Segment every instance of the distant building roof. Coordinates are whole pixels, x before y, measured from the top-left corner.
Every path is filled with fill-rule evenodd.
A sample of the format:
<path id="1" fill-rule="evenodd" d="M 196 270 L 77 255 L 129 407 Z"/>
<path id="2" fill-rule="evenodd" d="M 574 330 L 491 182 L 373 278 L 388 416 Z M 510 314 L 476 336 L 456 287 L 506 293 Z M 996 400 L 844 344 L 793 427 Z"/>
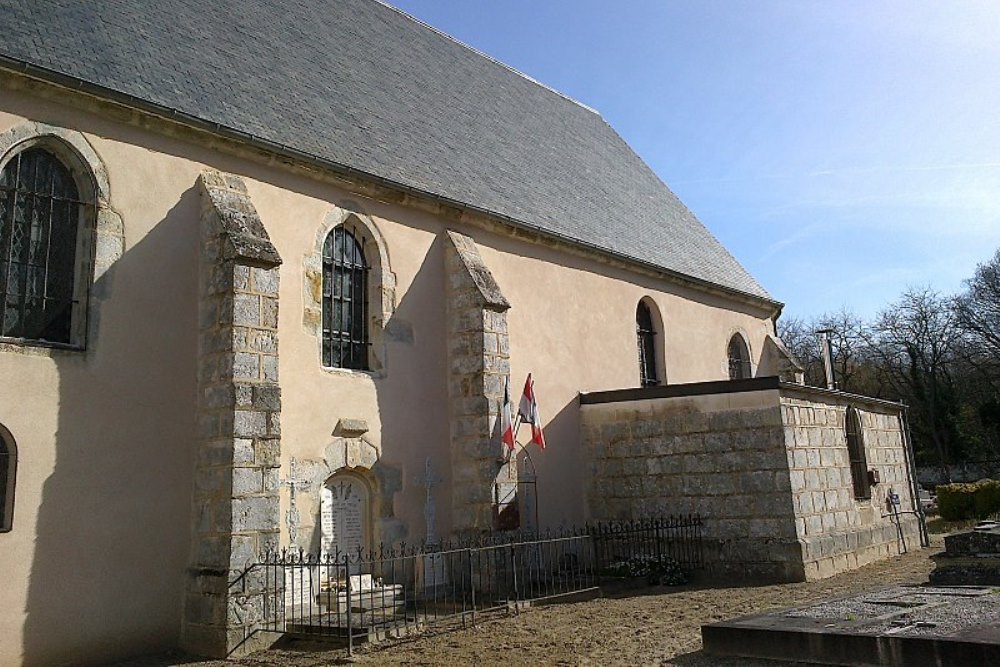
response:
<path id="1" fill-rule="evenodd" d="M 768 300 L 768 294 L 597 113 L 392 8 L 373 0 L 240 0 L 234 3 L 181 0 L 0 0 L 0 62 L 24 64 L 84 83 L 112 95 L 123 95 L 311 156 L 327 165 L 360 171 L 385 181 L 452 201 L 643 263 Z"/>

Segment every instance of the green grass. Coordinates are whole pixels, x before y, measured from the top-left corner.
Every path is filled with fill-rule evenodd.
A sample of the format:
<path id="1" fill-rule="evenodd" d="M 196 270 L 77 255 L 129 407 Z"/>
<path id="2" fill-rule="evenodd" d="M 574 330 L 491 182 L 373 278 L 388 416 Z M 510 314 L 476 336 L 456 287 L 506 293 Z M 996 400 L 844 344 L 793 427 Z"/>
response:
<path id="1" fill-rule="evenodd" d="M 979 519 L 969 519 L 953 521 L 948 521 L 940 517 L 928 518 L 926 522 L 928 533 L 933 534 L 948 534 L 970 529 L 978 523 Z"/>

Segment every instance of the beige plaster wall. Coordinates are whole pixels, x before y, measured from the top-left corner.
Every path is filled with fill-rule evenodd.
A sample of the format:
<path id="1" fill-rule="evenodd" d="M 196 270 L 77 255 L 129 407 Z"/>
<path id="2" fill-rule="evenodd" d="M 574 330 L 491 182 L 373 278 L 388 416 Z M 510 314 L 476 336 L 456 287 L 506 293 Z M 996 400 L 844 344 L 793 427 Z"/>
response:
<path id="1" fill-rule="evenodd" d="M 0 419 L 17 441 L 19 455 L 13 531 L 0 535 L 0 568 L 5 582 L 0 591 L 0 665 L 83 664 L 173 645 L 176 639 L 188 545 L 194 404 L 198 201 L 187 194 L 192 183 L 186 174 L 169 169 L 169 161 L 151 160 L 144 146 L 104 138 L 113 133 L 98 120 L 3 91 L 0 133 L 27 118 L 83 130 L 108 170 L 113 207 L 125 221 L 125 253 L 90 289 L 101 296 L 91 314 L 91 335 L 86 352 L 0 345 Z"/>
<path id="2" fill-rule="evenodd" d="M 666 380 L 671 383 L 724 378 L 727 340 L 737 329 L 745 334 L 756 361 L 771 328 L 770 312 L 639 273 L 397 204 L 366 198 L 304 173 L 219 152 L 11 89 L 4 89 L 0 132 L 28 118 L 83 132 L 108 169 L 112 207 L 121 215 L 126 232 L 125 254 L 95 288 L 106 291 L 95 336 L 85 354 L 4 347 L 0 352 L 0 377 L 17 379 L 0 385 L 0 420 L 16 438 L 21 453 L 14 532 L 0 535 L 0 568 L 15 583 L 0 592 L 0 662 L 42 663 L 72 655 L 83 662 L 89 654 L 124 655 L 171 644 L 177 636 L 188 543 L 195 401 L 198 217 L 195 182 L 204 165 L 244 176 L 257 210 L 282 258 L 279 321 L 284 477 L 294 456 L 310 486 L 296 492 L 302 544 L 318 545 L 319 486 L 334 469 L 331 453 L 348 445 L 364 452 L 362 473 L 376 491 L 374 539 L 422 538 L 424 489 L 417 483 L 429 456 L 443 482 L 435 489 L 439 533 L 449 530 L 449 492 L 443 231 L 455 227 L 474 238 L 509 302 L 512 392 L 516 403 L 526 373 L 533 371 L 550 449 L 530 452 L 539 472 L 539 502 L 542 525 L 584 519 L 577 392 L 638 385 L 634 316 L 640 298 L 653 299 L 662 315 Z M 382 371 L 371 373 L 321 369 L 316 332 L 305 324 L 304 268 L 334 206 L 369 216 L 384 238 L 396 289 Z M 365 419 L 369 431 L 348 444 L 332 432 L 340 419 Z M 52 627 L 60 627 L 62 642 L 49 642 Z"/>

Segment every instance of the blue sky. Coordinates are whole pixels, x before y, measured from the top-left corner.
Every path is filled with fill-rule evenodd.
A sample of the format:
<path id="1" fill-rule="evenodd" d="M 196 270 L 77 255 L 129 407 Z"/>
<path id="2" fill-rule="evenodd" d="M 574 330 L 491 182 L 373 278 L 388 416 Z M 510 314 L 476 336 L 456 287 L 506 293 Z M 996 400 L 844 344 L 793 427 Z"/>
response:
<path id="1" fill-rule="evenodd" d="M 785 307 L 785 315 L 807 317 L 846 307 L 869 317 L 909 286 L 927 285 L 951 293 L 1000 245 L 1000 2 L 945 1 L 677 0 L 630 0 L 618 3 L 588 0 L 389 0 L 391 4 L 597 110 Z"/>

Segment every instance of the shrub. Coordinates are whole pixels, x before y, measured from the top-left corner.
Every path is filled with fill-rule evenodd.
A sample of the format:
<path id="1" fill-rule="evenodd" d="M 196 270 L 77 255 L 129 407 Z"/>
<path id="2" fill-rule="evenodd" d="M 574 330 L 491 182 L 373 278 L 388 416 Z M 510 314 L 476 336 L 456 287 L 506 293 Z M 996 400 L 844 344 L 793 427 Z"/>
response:
<path id="1" fill-rule="evenodd" d="M 936 490 L 940 515 L 945 521 L 956 521 L 972 518 L 975 511 L 975 485 L 958 483 L 938 486 Z"/>
<path id="2" fill-rule="evenodd" d="M 937 487 L 938 503 L 941 517 L 948 521 L 957 521 L 976 518 L 984 518 L 1000 510 L 1000 480 L 982 480 L 976 483 L 958 484 L 950 484 Z"/>
<path id="3" fill-rule="evenodd" d="M 636 555 L 626 560 L 614 562 L 608 565 L 603 571 L 604 576 L 624 578 L 634 578 L 645 577 L 649 585 L 663 585 L 672 586 L 687 583 L 687 576 L 677 561 L 667 556 L 663 556 L 658 559 L 654 556 L 648 555 Z"/>
<path id="4" fill-rule="evenodd" d="M 1000 510 L 1000 480 L 983 480 L 977 484 L 974 501 L 976 518 L 983 519 Z"/>

